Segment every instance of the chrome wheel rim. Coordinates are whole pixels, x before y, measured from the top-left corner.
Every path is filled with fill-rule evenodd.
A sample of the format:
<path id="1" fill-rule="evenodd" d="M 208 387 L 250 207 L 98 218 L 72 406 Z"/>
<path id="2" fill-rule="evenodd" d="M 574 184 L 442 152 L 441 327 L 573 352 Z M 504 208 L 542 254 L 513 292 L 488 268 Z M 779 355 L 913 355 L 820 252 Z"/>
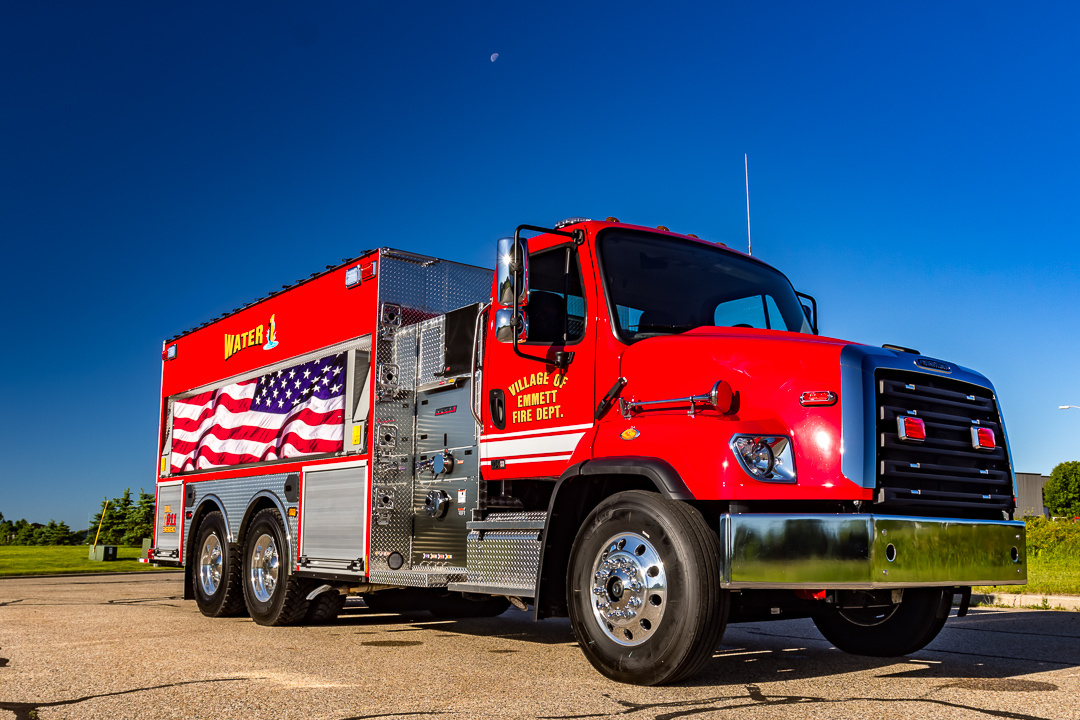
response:
<path id="1" fill-rule="evenodd" d="M 279 555 L 275 539 L 269 534 L 264 533 L 258 537 L 253 546 L 250 559 L 249 583 L 255 597 L 261 602 L 268 602 L 273 595 L 279 576 Z"/>
<path id="2" fill-rule="evenodd" d="M 666 572 L 661 557 L 648 539 L 636 533 L 620 533 L 609 539 L 594 559 L 591 590 L 593 616 L 605 635 L 614 642 L 623 646 L 641 645 L 654 635 L 659 627 L 666 610 L 667 588 Z"/>
<path id="3" fill-rule="evenodd" d="M 207 596 L 213 596 L 217 591 L 221 582 L 222 570 L 222 546 L 216 533 L 211 533 L 204 541 L 200 550 L 199 563 L 199 580 L 203 593 Z"/>

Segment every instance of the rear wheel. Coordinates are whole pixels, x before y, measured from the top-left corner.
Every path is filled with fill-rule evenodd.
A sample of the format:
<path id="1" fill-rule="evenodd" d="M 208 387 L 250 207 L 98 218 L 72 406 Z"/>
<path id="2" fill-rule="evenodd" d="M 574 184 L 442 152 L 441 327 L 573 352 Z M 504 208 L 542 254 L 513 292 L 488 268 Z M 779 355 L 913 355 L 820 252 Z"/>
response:
<path id="1" fill-rule="evenodd" d="M 245 607 L 241 579 L 241 563 L 238 550 L 228 543 L 226 527 L 222 514 L 216 510 L 207 514 L 200 523 L 195 544 L 195 564 L 192 571 L 195 577 L 195 599 L 200 612 L 209 617 L 223 617 L 243 614 Z"/>
<path id="2" fill-rule="evenodd" d="M 945 593 L 952 593 L 952 589 L 917 588 L 905 590 L 902 602 L 886 607 L 846 608 L 830 608 L 813 615 L 813 621 L 823 636 L 839 649 L 850 654 L 878 657 L 894 657 L 908 654 L 923 648 L 938 636 L 947 619 L 949 607 Z"/>
<path id="3" fill-rule="evenodd" d="M 250 615 L 257 624 L 274 626 L 295 624 L 305 618 L 309 605 L 306 595 L 311 589 L 311 582 L 295 577 L 291 572 L 287 545 L 280 513 L 276 509 L 268 508 L 256 513 L 246 533 L 243 557 L 243 584 L 245 601 Z"/>
<path id="4" fill-rule="evenodd" d="M 721 589 L 720 547 L 717 538 L 698 511 L 685 503 L 666 500 L 655 493 L 629 490 L 606 499 L 590 514 L 579 532 L 571 552 L 568 586 L 569 612 L 576 637 L 587 658 L 602 674 L 616 681 L 648 685 L 676 682 L 695 673 L 708 661 L 720 641 L 728 615 L 728 594 Z"/>
<path id="5" fill-rule="evenodd" d="M 305 624 L 323 624 L 333 622 L 343 609 L 346 601 L 346 596 L 332 589 L 322 592 L 310 601 L 307 613 L 304 620 Z"/>

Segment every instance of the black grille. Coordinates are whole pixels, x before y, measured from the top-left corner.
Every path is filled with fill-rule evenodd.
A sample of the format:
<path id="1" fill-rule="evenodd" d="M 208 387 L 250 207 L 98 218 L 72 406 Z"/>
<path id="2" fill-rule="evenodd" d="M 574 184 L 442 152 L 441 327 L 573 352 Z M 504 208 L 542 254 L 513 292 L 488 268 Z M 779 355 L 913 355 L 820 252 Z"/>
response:
<path id="1" fill-rule="evenodd" d="M 1010 469 L 996 400 L 991 390 L 951 379 L 901 371 L 880 369 L 876 372 L 877 440 L 877 490 L 875 512 L 970 518 L 1001 519 L 1002 511 L 1011 512 L 1015 507 Z M 926 438 L 923 442 L 900 441 L 897 417 L 914 414 L 925 424 Z M 993 429 L 997 446 L 991 451 L 974 449 L 972 441 L 973 426 Z"/>

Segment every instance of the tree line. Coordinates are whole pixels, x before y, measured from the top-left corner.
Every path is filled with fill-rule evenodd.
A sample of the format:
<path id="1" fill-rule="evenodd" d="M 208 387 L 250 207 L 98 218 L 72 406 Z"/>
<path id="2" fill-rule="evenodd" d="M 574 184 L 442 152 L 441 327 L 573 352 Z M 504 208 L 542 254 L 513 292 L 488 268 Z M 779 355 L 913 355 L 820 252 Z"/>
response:
<path id="1" fill-rule="evenodd" d="M 1044 502 L 1052 517 L 1060 517 L 1075 518 L 1080 517 L 1080 461 L 1068 461 L 1059 464 L 1053 468 L 1049 479 L 1044 486 L 1043 495 Z"/>
<path id="2" fill-rule="evenodd" d="M 100 508 L 92 520 L 89 528 L 79 531 L 72 531 L 66 523 L 50 520 L 47 524 L 36 527 L 25 519 L 7 521 L 0 512 L 0 545 L 28 545 L 47 546 L 89 544 L 94 542 L 96 535 L 98 544 L 139 546 L 143 538 L 153 537 L 155 496 L 140 489 L 138 497 L 133 499 L 131 489 L 127 488 L 120 497 L 102 501 Z M 98 529 L 100 523 L 100 535 Z"/>

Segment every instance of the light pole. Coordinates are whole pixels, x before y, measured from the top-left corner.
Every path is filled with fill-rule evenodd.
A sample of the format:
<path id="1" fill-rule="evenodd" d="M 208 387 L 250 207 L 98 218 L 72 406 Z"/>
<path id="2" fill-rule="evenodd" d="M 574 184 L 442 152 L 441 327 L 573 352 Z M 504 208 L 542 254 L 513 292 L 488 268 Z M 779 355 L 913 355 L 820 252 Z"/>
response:
<path id="1" fill-rule="evenodd" d="M 1063 409 L 1062 410 L 1071 408 L 1076 409 L 1080 409 L 1080 406 L 1072 405 L 1061 405 L 1060 404 L 1059 409 Z"/>

